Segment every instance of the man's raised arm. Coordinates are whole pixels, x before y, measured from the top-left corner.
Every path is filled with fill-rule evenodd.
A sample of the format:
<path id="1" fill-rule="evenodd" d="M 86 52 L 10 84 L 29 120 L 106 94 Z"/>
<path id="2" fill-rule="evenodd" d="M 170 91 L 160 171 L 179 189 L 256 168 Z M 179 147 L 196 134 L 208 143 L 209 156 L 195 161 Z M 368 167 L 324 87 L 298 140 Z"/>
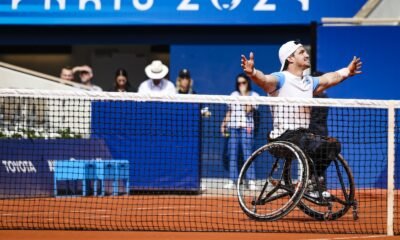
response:
<path id="1" fill-rule="evenodd" d="M 266 92 L 269 93 L 275 91 L 278 81 L 275 76 L 269 75 L 265 75 L 262 71 L 255 69 L 254 64 L 254 56 L 253 52 L 250 52 L 249 59 L 248 59 L 243 55 L 241 55 L 241 66 L 244 72 L 259 86 Z"/>
<path id="2" fill-rule="evenodd" d="M 361 62 L 360 58 L 354 57 L 353 59 L 348 66 L 339 70 L 334 72 L 330 72 L 323 75 L 320 78 L 319 84 L 317 88 L 314 92 L 314 94 L 317 94 L 327 89 L 340 83 L 348 78 L 361 73 L 362 62 Z"/>

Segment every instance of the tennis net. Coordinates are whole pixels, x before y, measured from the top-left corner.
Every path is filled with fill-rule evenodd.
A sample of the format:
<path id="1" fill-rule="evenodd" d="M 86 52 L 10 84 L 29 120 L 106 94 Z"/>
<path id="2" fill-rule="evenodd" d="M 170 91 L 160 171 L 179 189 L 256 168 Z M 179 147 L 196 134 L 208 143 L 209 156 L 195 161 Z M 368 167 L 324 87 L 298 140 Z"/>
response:
<path id="1" fill-rule="evenodd" d="M 253 232 L 296 232 L 400 234 L 399 190 L 400 186 L 400 103 L 396 101 L 321 99 L 286 99 L 262 97 L 242 97 L 202 95 L 143 95 L 132 93 L 114 93 L 20 90 L 2 89 L 0 95 L 0 229 L 130 230 L 145 231 L 230 231 Z M 285 133 L 285 128 L 304 127 L 294 135 L 305 154 L 305 162 L 300 161 L 303 155 L 284 154 L 281 147 L 262 149 L 264 145 Z M 335 154 L 339 151 L 348 164 L 348 169 L 343 163 L 325 162 L 325 169 L 320 171 L 317 159 L 324 161 L 329 151 Z M 240 175 L 241 168 L 249 156 L 259 148 L 258 154 L 252 155 L 253 163 Z M 327 152 L 310 152 L 315 144 L 328 144 Z M 333 136 L 340 144 L 329 145 L 333 139 L 318 138 L 317 134 Z M 278 216 L 286 210 L 285 216 L 268 219 L 263 216 Z M 291 210 L 289 205 L 298 198 L 299 202 Z M 311 157 L 316 162 L 315 169 L 309 161 Z M 279 140 L 291 141 L 290 137 Z"/>

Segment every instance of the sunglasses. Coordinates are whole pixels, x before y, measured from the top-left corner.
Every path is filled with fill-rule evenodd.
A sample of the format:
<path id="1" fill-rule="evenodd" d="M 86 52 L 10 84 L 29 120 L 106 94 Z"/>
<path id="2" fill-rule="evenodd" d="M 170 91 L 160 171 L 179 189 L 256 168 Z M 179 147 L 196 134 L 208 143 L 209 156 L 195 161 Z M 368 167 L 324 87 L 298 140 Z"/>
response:
<path id="1" fill-rule="evenodd" d="M 246 85 L 248 83 L 246 82 L 237 82 L 238 85 Z"/>

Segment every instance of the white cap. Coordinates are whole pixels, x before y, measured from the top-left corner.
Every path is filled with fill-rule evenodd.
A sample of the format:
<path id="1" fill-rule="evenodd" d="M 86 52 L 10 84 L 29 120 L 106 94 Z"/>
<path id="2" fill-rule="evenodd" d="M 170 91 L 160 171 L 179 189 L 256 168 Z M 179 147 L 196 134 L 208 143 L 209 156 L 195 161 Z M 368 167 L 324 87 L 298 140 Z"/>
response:
<path id="1" fill-rule="evenodd" d="M 296 41 L 289 41 L 281 46 L 279 50 L 279 58 L 281 63 L 281 67 L 280 71 L 282 71 L 283 70 L 286 59 L 292 54 L 300 47 L 302 46 L 302 44 Z"/>

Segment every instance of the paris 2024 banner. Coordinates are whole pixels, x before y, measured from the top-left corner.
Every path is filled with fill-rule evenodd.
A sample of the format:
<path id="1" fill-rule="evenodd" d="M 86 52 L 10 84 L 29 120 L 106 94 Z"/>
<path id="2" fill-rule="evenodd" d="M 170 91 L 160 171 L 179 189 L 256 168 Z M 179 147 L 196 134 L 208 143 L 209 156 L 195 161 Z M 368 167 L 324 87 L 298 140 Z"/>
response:
<path id="1" fill-rule="evenodd" d="M 353 17 L 367 0 L 260 0 L 8 0 L 0 2 L 0 25 L 7 25 L 257 25 L 308 24 L 313 21 L 319 22 L 322 17 Z"/>

